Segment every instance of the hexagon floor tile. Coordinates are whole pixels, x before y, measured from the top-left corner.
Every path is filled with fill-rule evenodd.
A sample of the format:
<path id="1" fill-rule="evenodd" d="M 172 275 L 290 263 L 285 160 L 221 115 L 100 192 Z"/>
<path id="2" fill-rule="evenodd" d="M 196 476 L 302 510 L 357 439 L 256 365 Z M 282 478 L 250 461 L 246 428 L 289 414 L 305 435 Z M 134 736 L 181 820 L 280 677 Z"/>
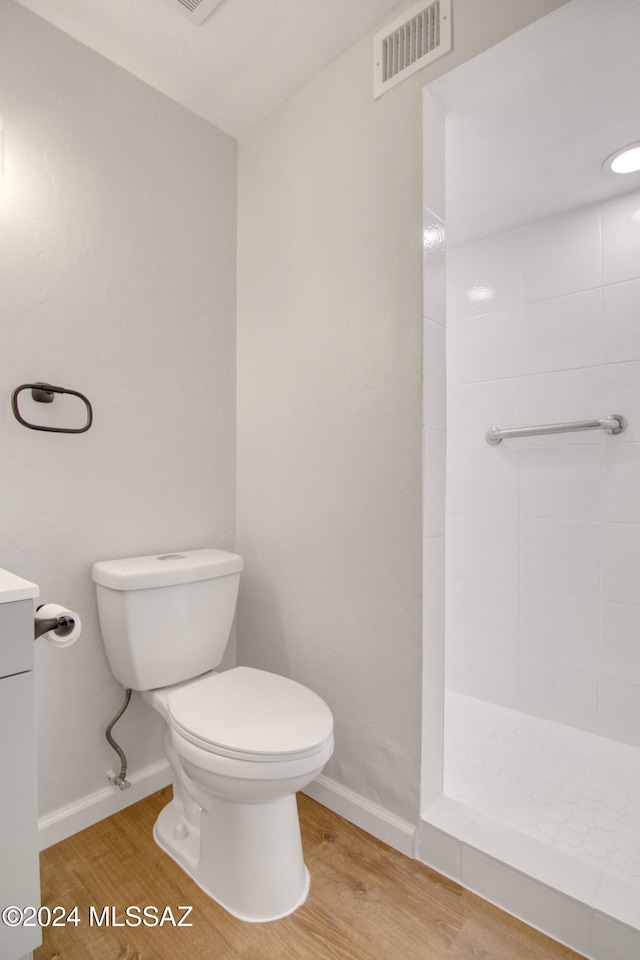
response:
<path id="1" fill-rule="evenodd" d="M 557 723 L 537 718 L 450 691 L 446 693 L 444 794 L 536 839 L 640 887 L 640 749 Z"/>

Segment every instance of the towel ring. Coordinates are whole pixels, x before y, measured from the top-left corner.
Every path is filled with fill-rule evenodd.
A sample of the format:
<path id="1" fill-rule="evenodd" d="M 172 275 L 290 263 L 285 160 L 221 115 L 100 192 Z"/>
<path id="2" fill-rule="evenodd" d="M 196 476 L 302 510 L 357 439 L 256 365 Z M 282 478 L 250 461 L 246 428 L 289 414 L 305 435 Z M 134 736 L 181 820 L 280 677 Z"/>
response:
<path id="1" fill-rule="evenodd" d="M 81 392 L 45 383 L 38 383 L 29 383 L 21 385 L 14 390 L 11 399 L 12 410 L 15 417 L 22 425 L 30 429 L 48 432 L 69 433 L 84 433 L 91 427 L 93 420 L 93 411 L 89 401 Z M 18 399 L 21 392 L 31 388 L 32 399 L 38 402 L 49 403 L 53 402 L 55 393 L 74 395 L 78 397 L 85 404 L 87 419 L 85 425 L 79 428 L 63 428 L 34 424 L 24 419 L 19 410 Z"/>

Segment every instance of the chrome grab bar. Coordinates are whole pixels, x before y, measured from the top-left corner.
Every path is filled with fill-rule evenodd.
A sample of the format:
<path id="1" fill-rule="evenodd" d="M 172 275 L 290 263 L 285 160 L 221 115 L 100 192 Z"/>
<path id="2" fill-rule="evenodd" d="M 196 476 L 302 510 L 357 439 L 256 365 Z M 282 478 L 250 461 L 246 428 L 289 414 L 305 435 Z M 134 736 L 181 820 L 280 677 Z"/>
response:
<path id="1" fill-rule="evenodd" d="M 622 416 L 615 413 L 605 418 L 599 419 L 551 424 L 509 429 L 501 429 L 494 426 L 487 431 L 485 438 L 490 445 L 497 445 L 504 439 L 534 436 L 601 429 L 613 435 L 619 434 L 627 427 L 627 420 Z"/>

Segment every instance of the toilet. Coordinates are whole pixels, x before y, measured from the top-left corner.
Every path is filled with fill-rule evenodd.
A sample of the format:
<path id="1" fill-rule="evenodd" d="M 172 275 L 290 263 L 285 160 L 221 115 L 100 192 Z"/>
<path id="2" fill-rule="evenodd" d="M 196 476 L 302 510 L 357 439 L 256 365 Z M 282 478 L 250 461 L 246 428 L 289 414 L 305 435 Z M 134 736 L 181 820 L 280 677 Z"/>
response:
<path id="1" fill-rule="evenodd" d="M 333 718 L 327 703 L 309 689 L 285 677 L 244 666 L 217 672 L 231 632 L 243 562 L 240 556 L 213 548 L 98 562 L 93 567 L 100 626 L 111 671 L 124 687 L 138 690 L 165 721 L 165 748 L 173 776 L 173 799 L 160 813 L 153 830 L 156 842 L 209 895 L 232 915 L 249 923 L 275 920 L 290 914 L 306 900 L 310 881 L 303 857 L 295 794 L 317 777 L 333 753 Z"/>

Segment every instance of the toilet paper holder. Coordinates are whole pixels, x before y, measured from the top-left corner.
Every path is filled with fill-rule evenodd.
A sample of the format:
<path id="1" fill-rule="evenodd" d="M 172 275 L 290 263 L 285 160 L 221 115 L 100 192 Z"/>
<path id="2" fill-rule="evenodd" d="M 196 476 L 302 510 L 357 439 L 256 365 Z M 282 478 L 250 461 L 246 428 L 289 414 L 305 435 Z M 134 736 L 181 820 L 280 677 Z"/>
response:
<path id="1" fill-rule="evenodd" d="M 80 392 L 42 382 L 21 384 L 13 391 L 11 400 L 12 410 L 15 417 L 22 425 L 30 429 L 49 432 L 68 433 L 84 433 L 91 427 L 93 419 L 93 412 L 89 400 Z M 78 428 L 63 428 L 34 424 L 24 419 L 19 410 L 18 399 L 21 392 L 27 389 L 31 389 L 31 395 L 33 400 L 40 403 L 49 403 L 53 402 L 55 394 L 68 394 L 78 397 L 85 405 L 87 418 L 85 424 Z"/>
<path id="2" fill-rule="evenodd" d="M 54 630 L 66 627 L 72 629 L 75 624 L 75 620 L 71 617 L 62 616 L 58 617 L 48 618 L 42 619 L 34 618 L 34 641 L 48 632 Z M 40 609 L 42 607 L 38 607 L 36 611 Z"/>

